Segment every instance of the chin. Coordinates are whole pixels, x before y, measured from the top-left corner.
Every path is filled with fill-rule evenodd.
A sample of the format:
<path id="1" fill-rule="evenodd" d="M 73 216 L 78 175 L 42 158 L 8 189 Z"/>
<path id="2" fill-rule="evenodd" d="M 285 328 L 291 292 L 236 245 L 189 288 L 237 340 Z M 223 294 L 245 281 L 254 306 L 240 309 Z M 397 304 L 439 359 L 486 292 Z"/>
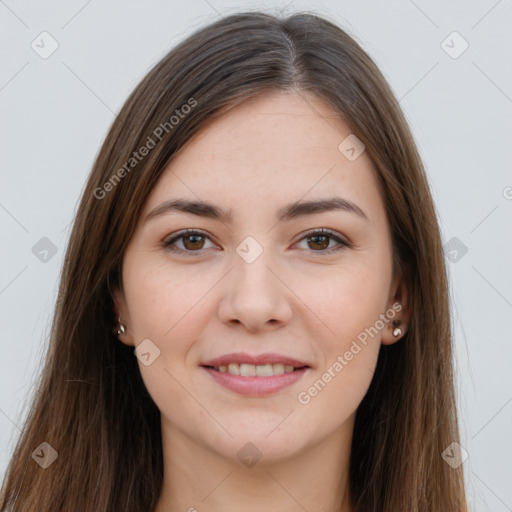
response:
<path id="1" fill-rule="evenodd" d="M 300 454 L 304 449 L 306 444 L 304 440 L 290 438 L 290 435 L 283 434 L 282 437 L 278 435 L 272 439 L 272 435 L 267 438 L 259 432 L 246 432 L 231 439 L 221 446 L 217 445 L 213 448 L 218 454 L 239 466 L 245 466 L 250 468 L 256 465 L 260 468 L 281 463 Z"/>
<path id="2" fill-rule="evenodd" d="M 287 424 L 286 414 L 267 414 L 265 418 L 257 418 L 253 416 L 249 421 L 230 422 L 226 421 L 224 425 L 232 437 L 224 433 L 213 442 L 211 438 L 209 443 L 212 449 L 224 457 L 243 463 L 246 456 L 255 459 L 261 459 L 261 464 L 278 463 L 300 453 L 311 443 L 310 434 L 306 429 L 298 429 L 296 425 Z"/>

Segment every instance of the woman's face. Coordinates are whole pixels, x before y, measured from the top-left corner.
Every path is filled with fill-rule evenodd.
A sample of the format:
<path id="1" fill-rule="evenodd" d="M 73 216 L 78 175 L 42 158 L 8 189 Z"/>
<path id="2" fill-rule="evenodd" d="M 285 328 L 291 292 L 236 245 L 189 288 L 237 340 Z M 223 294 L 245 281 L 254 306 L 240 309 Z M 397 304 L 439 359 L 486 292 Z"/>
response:
<path id="1" fill-rule="evenodd" d="M 128 331 L 120 340 L 136 347 L 142 379 L 162 415 L 163 431 L 229 459 L 263 456 L 266 461 L 283 459 L 330 440 L 351 434 L 355 412 L 370 385 L 381 343 L 393 343 L 392 318 L 402 318 L 396 299 L 405 300 L 403 284 L 392 275 L 392 246 L 386 213 L 369 158 L 351 138 L 340 145 L 352 132 L 318 97 L 305 94 L 278 93 L 255 98 L 223 115 L 194 137 L 166 169 L 149 197 L 123 261 L 124 294 L 116 291 L 118 311 Z"/>

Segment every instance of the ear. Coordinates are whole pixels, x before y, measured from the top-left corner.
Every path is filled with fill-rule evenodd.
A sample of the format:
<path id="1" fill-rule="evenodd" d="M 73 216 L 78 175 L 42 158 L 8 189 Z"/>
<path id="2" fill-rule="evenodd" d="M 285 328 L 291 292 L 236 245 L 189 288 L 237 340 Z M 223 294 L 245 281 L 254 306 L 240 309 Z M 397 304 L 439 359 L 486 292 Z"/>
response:
<path id="1" fill-rule="evenodd" d="M 406 333 L 409 326 L 412 313 L 412 306 L 405 278 L 402 272 L 397 272 L 394 277 L 391 286 L 387 304 L 386 315 L 389 319 L 382 333 L 381 343 L 384 345 L 390 345 L 402 339 Z M 402 330 L 396 337 L 393 333 L 397 327 Z M 399 322 L 398 326 L 394 324 L 395 320 Z"/>
<path id="2" fill-rule="evenodd" d="M 119 322 L 125 326 L 125 332 L 117 335 L 118 339 L 124 344 L 130 346 L 135 346 L 133 336 L 131 329 L 131 321 L 123 291 L 116 286 L 113 291 L 115 316 L 113 324 L 114 328 L 115 329 L 119 328 Z"/>

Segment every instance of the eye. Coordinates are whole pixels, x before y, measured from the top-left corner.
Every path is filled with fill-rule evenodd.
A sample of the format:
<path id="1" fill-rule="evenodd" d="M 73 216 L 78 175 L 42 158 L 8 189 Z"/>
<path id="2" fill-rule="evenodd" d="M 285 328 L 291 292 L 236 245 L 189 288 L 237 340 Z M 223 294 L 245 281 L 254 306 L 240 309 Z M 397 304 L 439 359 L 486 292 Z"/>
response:
<path id="1" fill-rule="evenodd" d="M 176 252 L 186 253 L 199 252 L 205 248 L 205 240 L 210 238 L 206 234 L 200 231 L 189 229 L 187 229 L 173 236 L 172 238 L 164 240 L 162 246 Z M 175 243 L 180 242 L 182 243 L 182 247 L 178 247 Z"/>
<path id="2" fill-rule="evenodd" d="M 307 234 L 300 241 L 306 240 L 308 247 L 314 252 L 330 253 L 338 251 L 350 246 L 348 242 L 343 239 L 333 231 L 322 228 Z M 333 247 L 329 247 L 331 241 L 336 241 L 337 245 Z"/>
<path id="3" fill-rule="evenodd" d="M 208 235 L 201 231 L 191 229 L 187 229 L 176 234 L 162 242 L 163 247 L 176 252 L 189 255 L 196 253 L 200 254 L 203 250 L 209 248 L 205 246 L 205 241 L 211 239 Z M 350 246 L 350 243 L 344 240 L 335 232 L 322 228 L 306 234 L 299 242 L 299 243 L 305 240 L 312 252 L 323 253 L 330 253 L 338 251 Z M 332 241 L 338 242 L 334 247 L 329 247 Z"/>

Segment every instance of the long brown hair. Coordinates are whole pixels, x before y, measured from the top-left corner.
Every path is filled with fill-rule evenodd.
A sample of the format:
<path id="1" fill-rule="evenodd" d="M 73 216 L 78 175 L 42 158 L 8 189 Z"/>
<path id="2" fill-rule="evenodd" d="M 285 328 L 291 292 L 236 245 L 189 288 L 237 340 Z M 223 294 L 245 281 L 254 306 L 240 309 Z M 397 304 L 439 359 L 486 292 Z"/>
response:
<path id="1" fill-rule="evenodd" d="M 356 512 L 463 512 L 467 510 L 462 466 L 454 470 L 440 456 L 445 448 L 459 439 L 452 367 L 452 348 L 446 268 L 436 214 L 422 162 L 398 103 L 374 62 L 345 31 L 322 17 L 302 12 L 283 19 L 269 14 L 252 12 L 228 16 L 197 31 L 166 55 L 135 88 L 116 118 L 97 157 L 79 205 L 65 258 L 47 355 L 33 401 L 5 477 L 0 510 L 52 512 L 75 510 L 82 512 L 153 511 L 162 488 L 163 470 L 160 413 L 144 386 L 132 349 L 119 342 L 111 330 L 115 320 L 111 287 L 121 286 L 120 271 L 123 255 L 148 195 L 169 161 L 196 132 L 221 113 L 258 94 L 276 91 L 308 91 L 325 100 L 364 144 L 373 163 L 390 222 L 395 264 L 405 274 L 413 311 L 409 330 L 401 341 L 381 348 L 372 384 L 357 411 L 350 463 L 350 490 Z M 56 460 L 44 470 L 31 455 L 45 441 L 59 454 Z"/>

